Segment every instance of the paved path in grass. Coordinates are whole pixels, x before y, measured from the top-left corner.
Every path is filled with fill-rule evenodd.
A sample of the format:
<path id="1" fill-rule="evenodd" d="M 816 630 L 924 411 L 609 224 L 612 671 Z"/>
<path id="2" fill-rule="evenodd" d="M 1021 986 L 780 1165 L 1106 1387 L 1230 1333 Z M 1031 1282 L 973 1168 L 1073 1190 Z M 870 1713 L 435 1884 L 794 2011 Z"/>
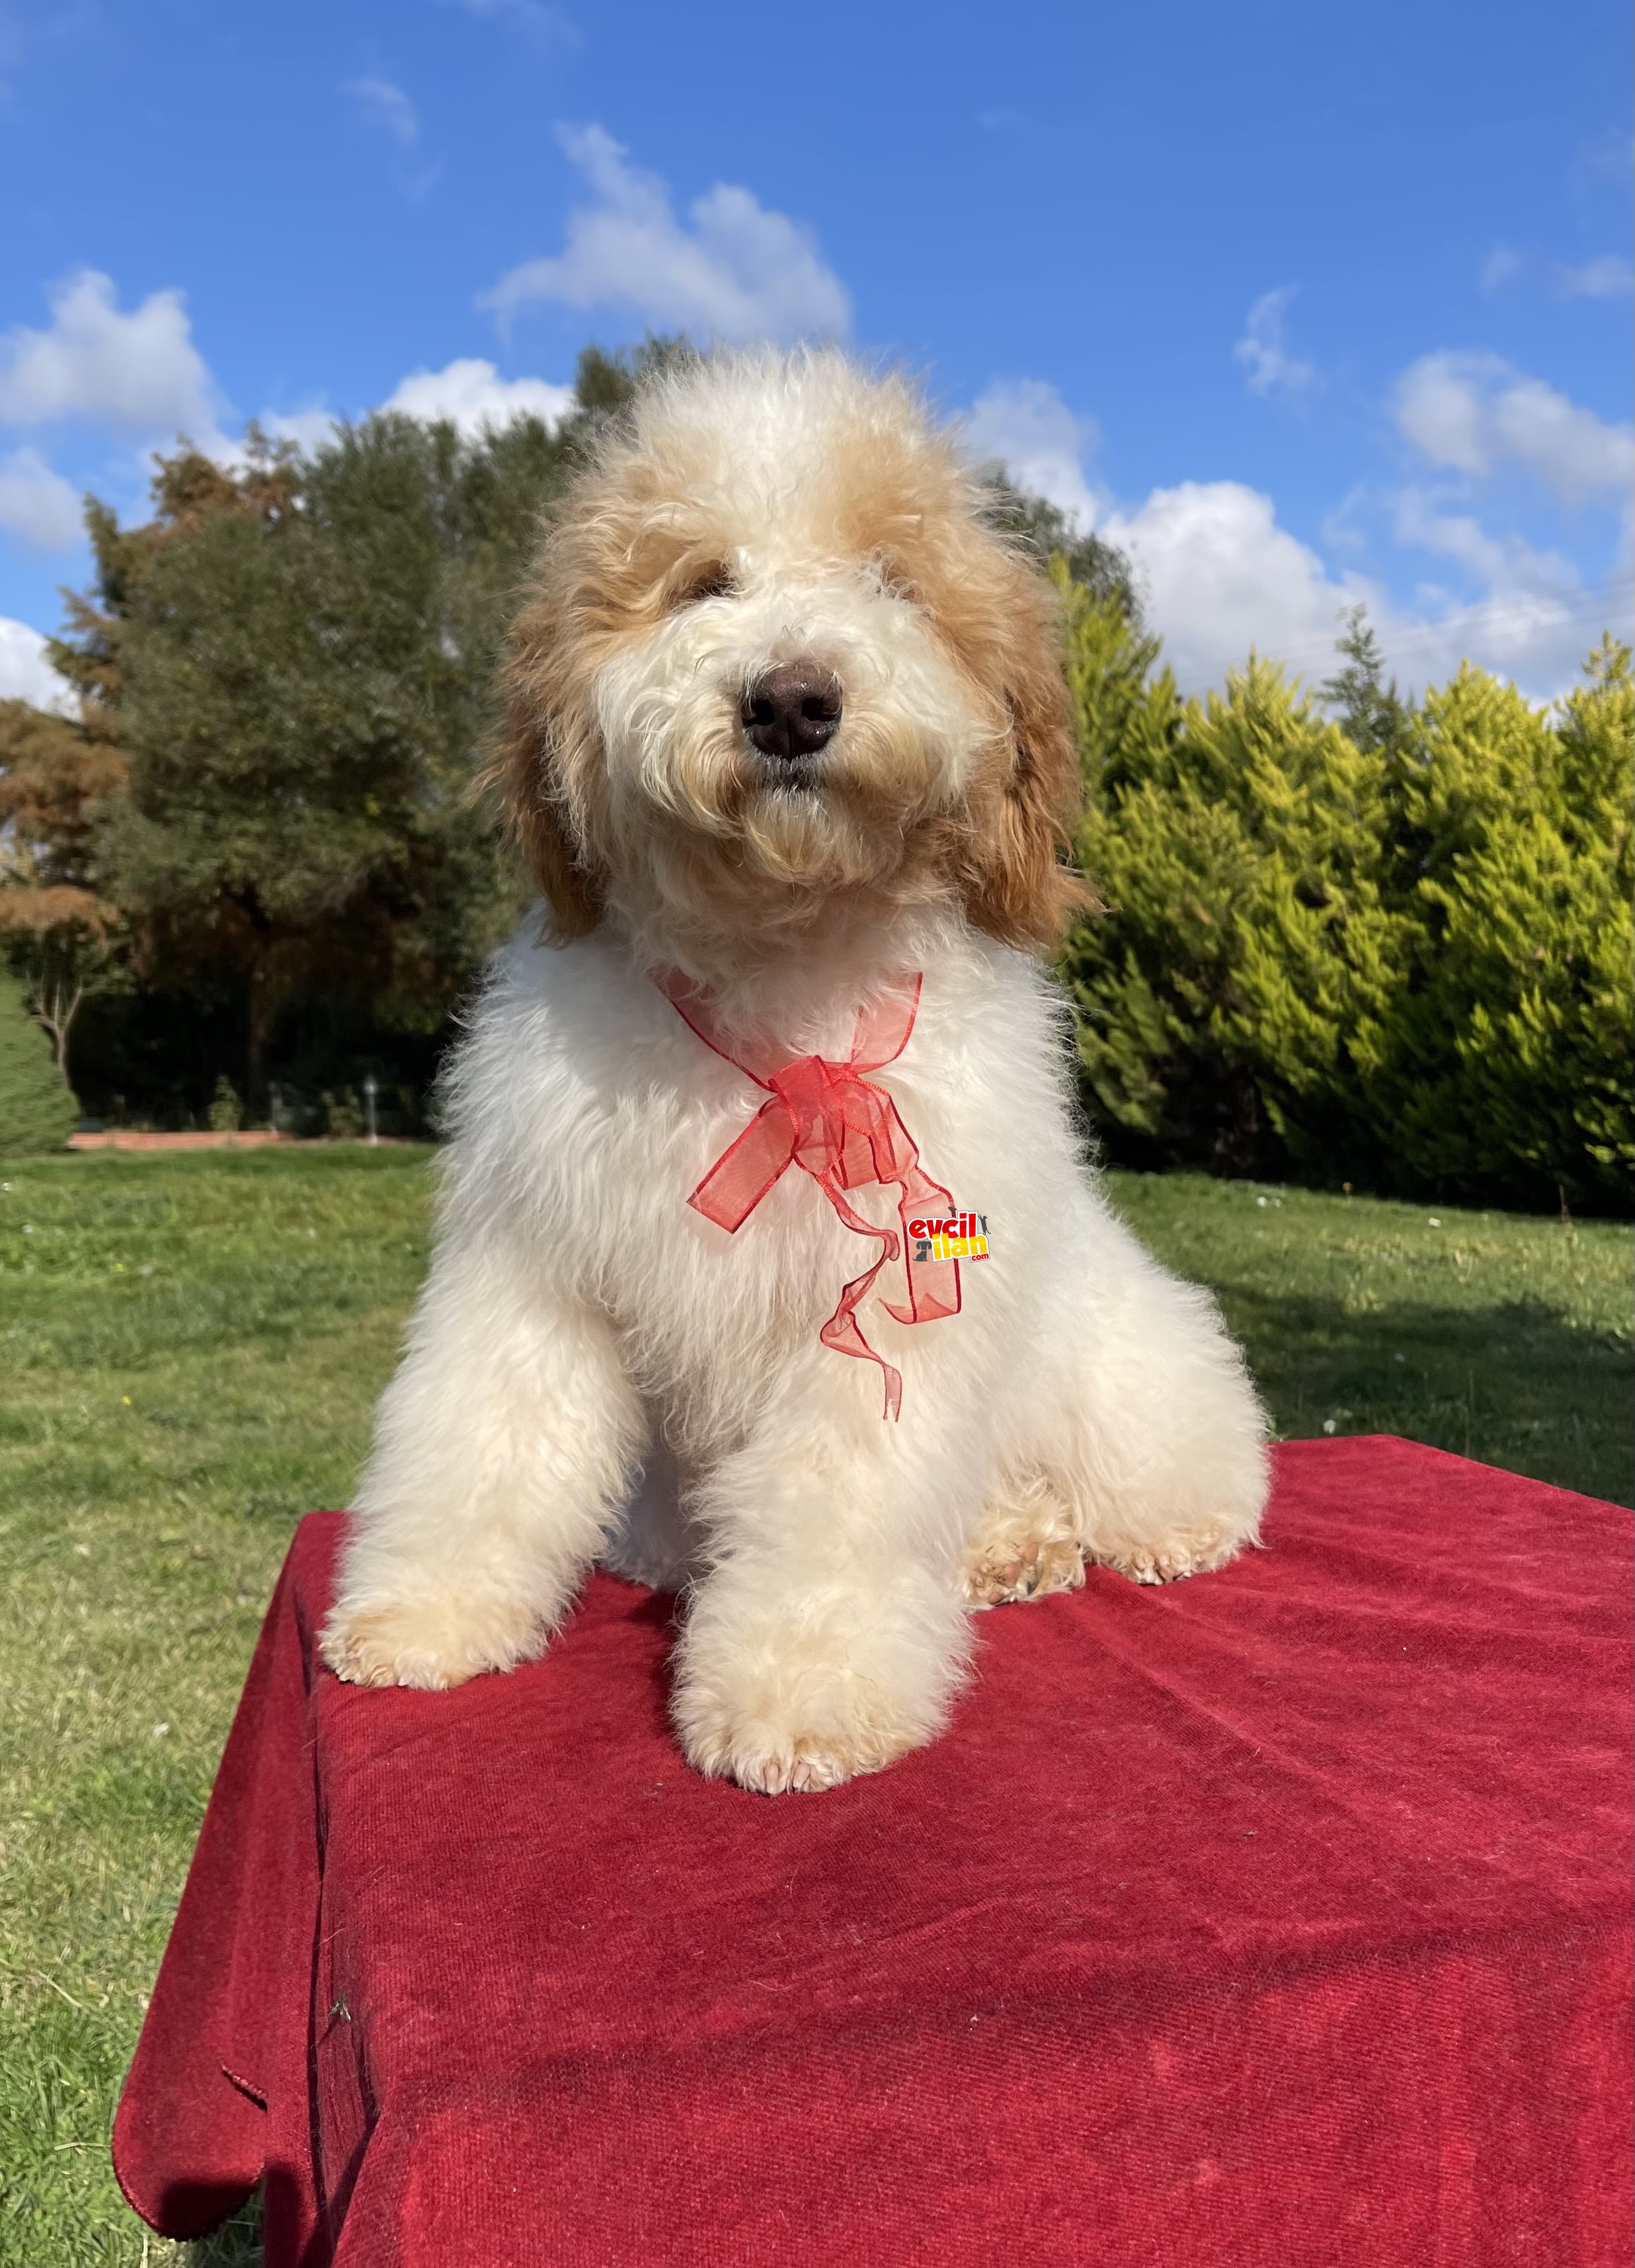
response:
<path id="1" fill-rule="evenodd" d="M 113 1148 L 136 1151 L 238 1149 L 276 1145 L 295 1145 L 298 1138 L 285 1132 L 267 1130 L 158 1132 L 121 1129 L 97 1132 L 77 1132 L 69 1138 L 68 1148 L 77 1151 Z M 300 1146 L 312 1147 L 316 1140 L 353 1139 L 365 1142 L 368 1147 L 400 1145 L 405 1138 L 379 1137 L 370 1145 L 365 1138 L 328 1138 L 308 1139 Z"/>
<path id="2" fill-rule="evenodd" d="M 68 1147 L 75 1151 L 112 1148 L 126 1150 L 184 1150 L 248 1147 L 288 1143 L 294 1138 L 285 1134 L 265 1130 L 238 1132 L 217 1131 L 158 1132 L 121 1129 L 103 1131 L 77 1132 L 70 1137 Z"/>

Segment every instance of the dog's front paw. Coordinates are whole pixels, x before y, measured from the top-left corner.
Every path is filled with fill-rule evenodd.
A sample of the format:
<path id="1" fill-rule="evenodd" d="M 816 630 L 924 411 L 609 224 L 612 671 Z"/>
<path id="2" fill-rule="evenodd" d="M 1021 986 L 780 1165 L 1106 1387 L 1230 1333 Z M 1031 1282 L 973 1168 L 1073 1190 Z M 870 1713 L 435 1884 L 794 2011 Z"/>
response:
<path id="1" fill-rule="evenodd" d="M 1001 1604 L 1023 1602 L 1082 1587 L 1085 1581 L 1084 1551 L 1075 1542 L 1028 1535 L 1016 1538 L 983 1538 L 968 1550 L 962 1570 L 961 1594 L 967 1604 L 979 1610 Z"/>
<path id="2" fill-rule="evenodd" d="M 880 1769 L 936 1736 L 945 1716 L 948 1676 L 932 1661 L 895 1663 L 897 1675 L 872 1675 L 858 1667 L 855 1650 L 824 1643 L 824 1633 L 798 1624 L 784 1630 L 748 1631 L 734 1638 L 718 1626 L 702 1646 L 696 1630 L 688 1633 L 672 1709 L 687 1759 L 699 1771 L 762 1793 L 822 1790 Z"/>
<path id="3" fill-rule="evenodd" d="M 885 1767 L 928 1737 L 896 1717 L 884 1697 L 877 1693 L 835 1694 L 803 1710 L 784 1711 L 762 1700 L 737 1707 L 719 1703 L 702 1705 L 684 1690 L 677 1697 L 676 1714 L 684 1751 L 694 1767 L 707 1776 L 730 1778 L 746 1789 L 768 1794 L 821 1791 Z"/>
<path id="4" fill-rule="evenodd" d="M 479 1603 L 450 1594 L 421 1599 L 340 1604 L 331 1614 L 320 1635 L 321 1659 L 339 1677 L 354 1684 L 440 1690 L 454 1687 L 483 1672 L 507 1669 L 540 1651 L 545 1636 L 535 1616 L 518 1603 L 491 1601 Z"/>
<path id="5" fill-rule="evenodd" d="M 1159 1584 L 1218 1569 L 1231 1561 L 1256 1535 L 1207 1524 L 1177 1528 L 1149 1537 L 1115 1538 L 1094 1545 L 1091 1557 L 1141 1585 Z"/>
<path id="6" fill-rule="evenodd" d="M 753 1565 L 720 1567 L 694 1595 L 678 1655 L 673 1715 L 688 1760 L 699 1771 L 765 1793 L 825 1789 L 884 1767 L 939 1734 L 961 1675 L 968 1645 L 968 1627 L 942 1580 L 914 1566 L 875 1575 L 873 1585 L 804 1582 L 793 1570 Z"/>
<path id="7" fill-rule="evenodd" d="M 977 1609 L 1045 1596 L 1060 1590 L 1081 1588 L 1085 1581 L 1084 1549 L 1070 1509 L 1058 1493 L 1039 1478 L 1009 1486 L 988 1508 L 977 1536 L 967 1548 L 961 1575 L 961 1595 L 968 1604 Z"/>

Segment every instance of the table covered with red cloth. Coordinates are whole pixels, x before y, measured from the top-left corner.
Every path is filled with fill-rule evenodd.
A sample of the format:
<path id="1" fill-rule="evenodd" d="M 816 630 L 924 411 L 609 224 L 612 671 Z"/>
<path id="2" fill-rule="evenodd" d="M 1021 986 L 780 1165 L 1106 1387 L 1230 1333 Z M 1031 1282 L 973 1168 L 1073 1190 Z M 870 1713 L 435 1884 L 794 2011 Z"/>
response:
<path id="1" fill-rule="evenodd" d="M 347 1688 L 317 1664 L 342 1517 L 300 1525 L 255 1655 L 114 2131 L 118 2177 L 140 2213 L 174 2236 L 205 2231 L 262 2181 L 269 2268 L 1461 2268 L 1469 2263 L 1609 2268 L 1629 2260 L 1629 1519 L 1615 1508 L 1391 1439 L 1284 1446 L 1263 1550 L 1217 1574 L 1154 1590 L 1094 1570 L 1084 1590 L 983 1616 L 976 1675 L 939 1743 L 836 1792 L 767 1799 L 695 1776 L 674 1749 L 664 1705 L 673 1602 L 600 1576 L 543 1660 L 446 1694 Z"/>

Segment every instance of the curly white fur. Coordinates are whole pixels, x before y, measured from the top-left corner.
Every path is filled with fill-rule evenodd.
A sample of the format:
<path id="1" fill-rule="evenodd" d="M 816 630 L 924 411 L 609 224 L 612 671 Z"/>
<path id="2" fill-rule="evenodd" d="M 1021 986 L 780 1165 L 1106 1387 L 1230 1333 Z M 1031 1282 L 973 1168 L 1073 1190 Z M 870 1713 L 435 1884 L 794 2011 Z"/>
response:
<path id="1" fill-rule="evenodd" d="M 971 808 L 1003 709 L 924 590 L 898 590 L 887 563 L 839 539 L 824 508 L 859 414 L 888 426 L 905 453 L 942 448 L 908 396 L 825 357 L 710 365 L 651 401 L 615 474 L 687 464 L 652 483 L 652 510 L 729 563 L 733 587 L 630 619 L 585 674 L 598 778 L 573 812 L 576 852 L 604 875 L 597 924 L 565 946 L 520 938 L 499 958 L 452 1071 L 436 1256 L 358 1492 L 325 1655 L 343 1676 L 436 1687 L 512 1665 L 544 1646 L 594 1561 L 687 1588 L 674 1719 L 693 1763 L 763 1790 L 829 1786 L 935 1736 L 969 1658 L 969 1605 L 1020 1593 L 993 1584 L 993 1557 L 1026 1557 L 1029 1535 L 1153 1581 L 1219 1564 L 1256 1535 L 1265 1485 L 1261 1411 L 1211 1299 L 1159 1268 L 1111 1213 L 1074 1140 L 1062 1003 L 1029 955 L 984 933 L 917 845 Z M 688 1205 L 688 1195 L 765 1098 L 744 1074 L 704 1046 L 651 980 L 665 962 L 711 983 L 721 1013 L 799 1052 L 844 1057 L 860 998 L 898 971 L 924 971 L 923 1003 L 907 1049 L 874 1079 L 892 1095 L 932 1178 L 988 1219 L 992 1257 L 963 1271 L 963 1312 L 932 1324 L 899 1325 L 876 1298 L 861 1318 L 870 1341 L 903 1375 L 901 1422 L 881 1419 L 880 1372 L 818 1342 L 841 1285 L 874 1256 L 793 1167 L 731 1237 Z M 791 656 L 815 658 L 843 683 L 845 718 L 814 783 L 791 787 L 747 752 L 737 711 L 747 682 Z M 877 1184 L 851 1193 L 859 1211 L 889 1226 L 890 1194 Z M 960 491 L 974 547 L 993 546 Z"/>

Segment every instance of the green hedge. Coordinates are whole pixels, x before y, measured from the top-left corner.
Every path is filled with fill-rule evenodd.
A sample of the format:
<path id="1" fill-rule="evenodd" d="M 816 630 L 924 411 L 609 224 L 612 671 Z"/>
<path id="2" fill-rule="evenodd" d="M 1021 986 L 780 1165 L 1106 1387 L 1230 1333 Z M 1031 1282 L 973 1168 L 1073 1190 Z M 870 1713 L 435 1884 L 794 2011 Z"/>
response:
<path id="1" fill-rule="evenodd" d="M 48 1036 L 27 1012 L 21 990 L 13 979 L 0 972 L 0 1154 L 41 1152 L 63 1148 L 78 1116 L 76 1101 L 60 1076 Z"/>
<path id="2" fill-rule="evenodd" d="M 1469 665 L 1372 745 L 1353 737 L 1272 665 L 1254 659 L 1206 702 L 1182 701 L 1151 640 L 1064 579 L 1073 688 L 1090 801 L 1079 852 L 1107 908 L 1076 931 L 1064 957 L 1089 1107 L 1116 1153 L 1147 1163 L 1189 1163 L 1505 1204 L 1568 1204 L 1624 1211 L 1635 1201 L 1635 1040 L 1632 1036 L 1631 802 L 1635 802 L 1635 694 L 1629 651 L 1607 639 L 1587 664 L 1585 684 L 1551 715 Z"/>

